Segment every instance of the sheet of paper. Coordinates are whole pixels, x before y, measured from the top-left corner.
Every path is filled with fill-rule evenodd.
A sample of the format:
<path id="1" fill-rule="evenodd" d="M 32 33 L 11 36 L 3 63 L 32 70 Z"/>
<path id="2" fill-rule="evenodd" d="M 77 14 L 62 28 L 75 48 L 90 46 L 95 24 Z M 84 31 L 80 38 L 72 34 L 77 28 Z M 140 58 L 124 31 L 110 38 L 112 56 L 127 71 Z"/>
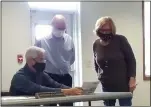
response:
<path id="1" fill-rule="evenodd" d="M 86 90 L 96 89 L 99 83 L 99 81 L 94 81 L 96 82 L 84 82 L 82 87 L 85 91 Z"/>

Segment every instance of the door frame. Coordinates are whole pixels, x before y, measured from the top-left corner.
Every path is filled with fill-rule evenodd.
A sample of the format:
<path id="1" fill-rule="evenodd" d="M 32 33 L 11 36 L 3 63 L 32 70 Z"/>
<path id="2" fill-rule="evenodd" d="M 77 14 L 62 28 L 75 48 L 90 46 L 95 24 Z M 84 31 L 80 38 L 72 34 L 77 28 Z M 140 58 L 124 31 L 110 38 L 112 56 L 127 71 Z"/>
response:
<path id="1" fill-rule="evenodd" d="M 72 36 L 75 46 L 75 62 L 73 66 L 74 70 L 73 73 L 74 71 L 74 75 L 73 80 L 74 78 L 73 86 L 76 87 L 74 86 L 78 87 L 82 86 L 82 55 L 81 51 L 82 53 L 81 49 L 82 45 L 81 47 L 81 35 L 80 20 L 80 15 L 79 11 L 64 11 L 52 10 L 54 11 L 50 10 L 44 10 L 30 9 L 30 16 L 31 22 L 30 20 L 31 28 L 32 44 L 33 46 L 35 42 L 35 38 L 34 29 L 37 23 L 34 22 L 33 19 L 34 21 L 33 16 L 34 12 L 41 11 L 47 12 L 51 12 L 53 15 L 57 13 L 58 14 L 70 14 L 72 17 L 73 21 L 72 26 L 73 24 L 72 29 L 73 30 L 72 34 L 73 38 Z"/>

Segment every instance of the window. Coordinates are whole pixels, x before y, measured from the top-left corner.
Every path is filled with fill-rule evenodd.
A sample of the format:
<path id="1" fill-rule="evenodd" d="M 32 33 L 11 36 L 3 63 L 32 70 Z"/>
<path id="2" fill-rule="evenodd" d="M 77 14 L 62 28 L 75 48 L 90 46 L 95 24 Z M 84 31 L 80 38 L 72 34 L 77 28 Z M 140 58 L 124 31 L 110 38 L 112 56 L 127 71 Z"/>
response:
<path id="1" fill-rule="evenodd" d="M 38 40 L 44 37 L 49 36 L 50 32 L 51 34 L 52 28 L 50 25 L 36 25 L 35 28 L 35 34 L 36 40 Z"/>
<path id="2" fill-rule="evenodd" d="M 143 29 L 144 33 L 144 65 L 145 63 L 144 70 L 144 80 L 149 80 L 150 78 L 150 2 L 144 2 L 143 5 L 143 17 L 144 21 L 143 19 L 144 23 L 144 29 L 143 27 L 144 31 Z"/>

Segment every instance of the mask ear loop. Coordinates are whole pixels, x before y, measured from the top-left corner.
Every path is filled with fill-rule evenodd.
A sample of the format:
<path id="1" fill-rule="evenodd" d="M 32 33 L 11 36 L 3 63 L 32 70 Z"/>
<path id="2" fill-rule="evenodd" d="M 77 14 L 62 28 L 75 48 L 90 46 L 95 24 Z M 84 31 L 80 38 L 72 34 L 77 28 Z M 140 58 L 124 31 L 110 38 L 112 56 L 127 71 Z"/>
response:
<path id="1" fill-rule="evenodd" d="M 32 58 L 35 62 L 36 63 L 38 62 L 34 59 L 36 58 Z"/>
<path id="2" fill-rule="evenodd" d="M 43 60 L 43 63 L 46 63 L 46 60 Z"/>

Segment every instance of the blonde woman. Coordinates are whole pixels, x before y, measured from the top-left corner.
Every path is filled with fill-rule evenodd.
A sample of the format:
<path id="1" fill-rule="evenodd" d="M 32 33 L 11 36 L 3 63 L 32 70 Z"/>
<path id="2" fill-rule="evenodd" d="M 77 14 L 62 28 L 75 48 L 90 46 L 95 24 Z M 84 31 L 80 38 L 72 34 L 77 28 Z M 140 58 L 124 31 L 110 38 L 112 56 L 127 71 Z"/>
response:
<path id="1" fill-rule="evenodd" d="M 132 49 L 128 41 L 125 36 L 117 34 L 116 33 L 116 29 L 115 25 L 113 21 L 110 17 L 103 17 L 99 19 L 98 19 L 96 23 L 94 32 L 99 38 L 94 42 L 93 47 L 94 59 L 95 65 L 95 69 L 98 75 L 98 79 L 99 79 L 102 85 L 102 90 L 105 92 L 133 92 L 136 87 L 136 82 L 135 78 L 136 74 L 136 62 L 134 54 Z M 131 103 L 132 98 L 125 98 L 123 99 L 119 99 L 119 105 L 122 106 L 130 106 L 132 105 L 132 101 Z M 109 106 L 115 106 L 115 104 L 116 100 L 105 100 L 104 103 L 104 105 Z"/>

